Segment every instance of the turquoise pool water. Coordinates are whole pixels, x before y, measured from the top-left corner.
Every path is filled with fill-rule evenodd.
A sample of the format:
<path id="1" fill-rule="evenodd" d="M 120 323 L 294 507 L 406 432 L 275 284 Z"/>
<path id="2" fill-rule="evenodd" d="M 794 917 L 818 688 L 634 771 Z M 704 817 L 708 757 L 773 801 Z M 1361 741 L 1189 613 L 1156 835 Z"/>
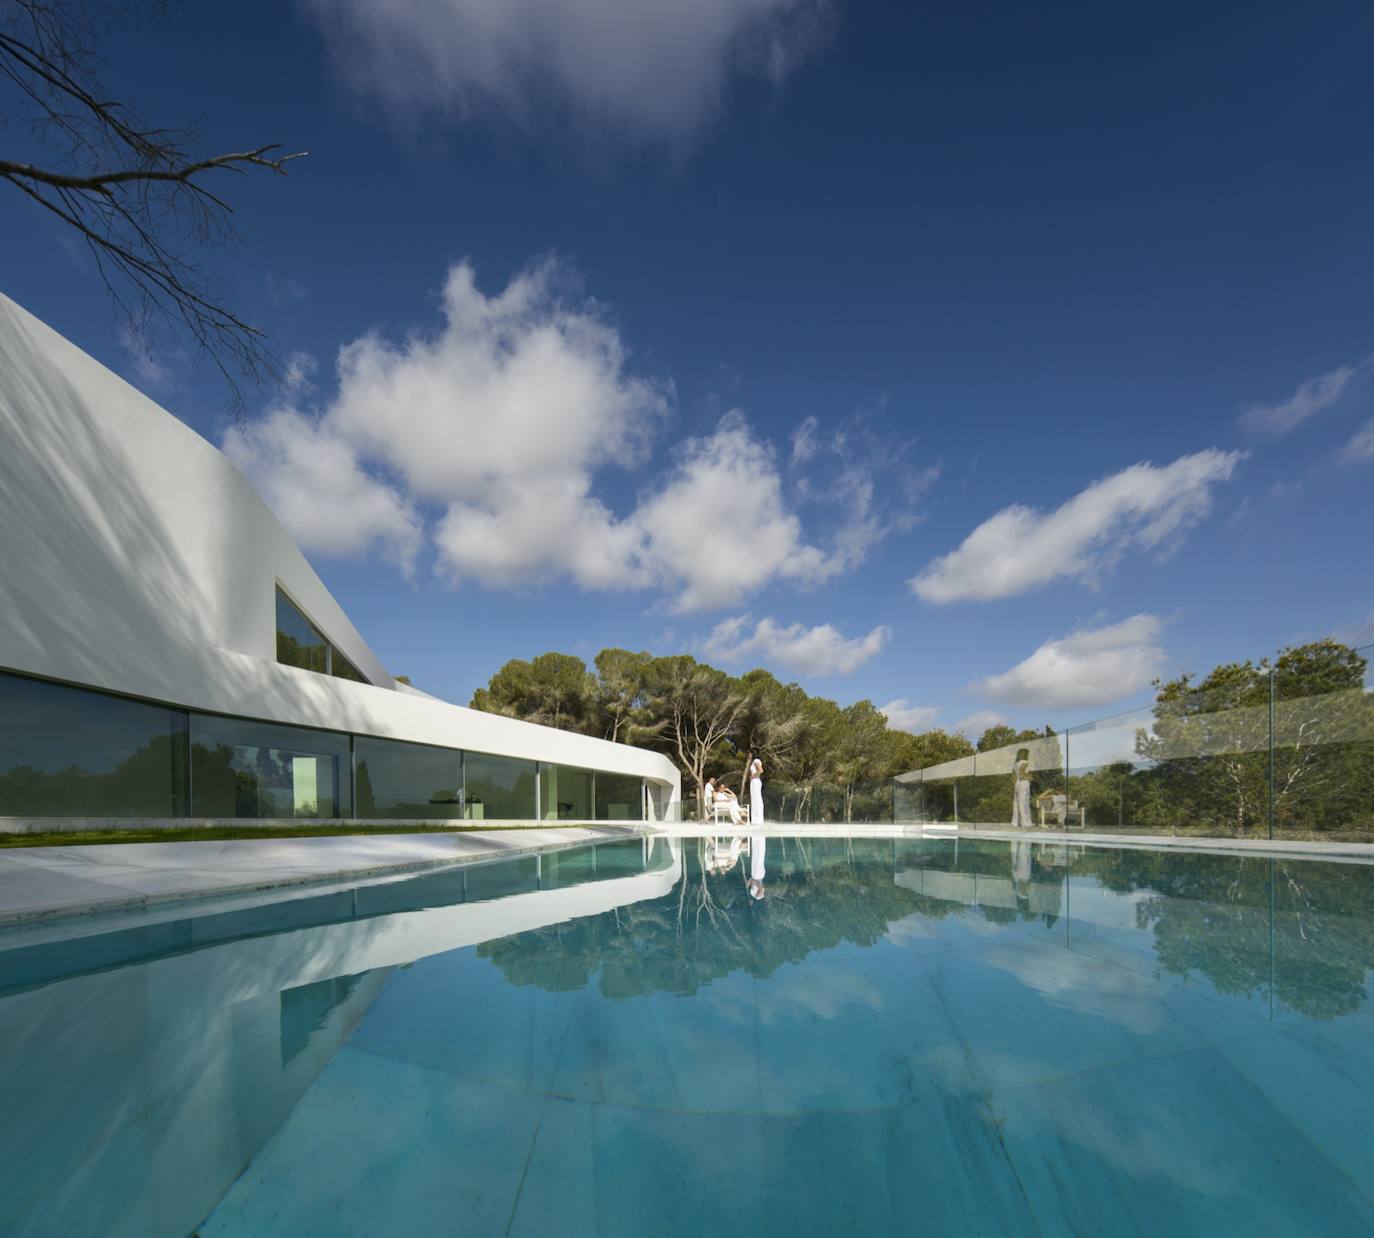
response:
<path id="1" fill-rule="evenodd" d="M 1374 1047 L 1369 976 L 1374 960 L 1374 867 L 1345 863 L 946 839 L 754 839 L 749 851 L 708 840 L 660 838 L 605 844 L 238 907 L 223 904 L 0 935 L 0 1096 L 0 1232 L 9 1235 L 292 1235 L 970 1235 L 1349 1235 L 1374 1233 Z M 747 884 L 762 870 L 762 899 Z"/>

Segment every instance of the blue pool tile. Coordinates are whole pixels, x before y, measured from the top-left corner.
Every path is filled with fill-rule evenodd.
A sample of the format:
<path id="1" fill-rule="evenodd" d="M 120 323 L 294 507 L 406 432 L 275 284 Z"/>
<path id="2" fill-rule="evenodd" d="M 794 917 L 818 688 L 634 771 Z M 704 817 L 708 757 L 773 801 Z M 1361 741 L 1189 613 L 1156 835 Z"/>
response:
<path id="1" fill-rule="evenodd" d="M 818 1111 L 883 1108 L 930 1099 L 934 1091 L 964 1078 L 967 1063 L 957 1051 L 946 1009 L 933 992 L 928 976 L 919 968 L 896 969 L 876 960 L 817 966 L 810 961 L 781 968 L 760 988 L 758 1046 L 764 1112 L 794 1114 Z"/>
<path id="2" fill-rule="evenodd" d="M 805 1236 L 843 1235 L 886 1236 L 967 1235 L 982 1238 L 1030 1238 L 1040 1231 L 998 1142 L 998 1133 L 978 1101 L 944 1095 L 919 1104 L 771 1118 L 764 1129 L 769 1233 Z"/>
<path id="3" fill-rule="evenodd" d="M 533 985 L 512 988 L 497 968 L 468 948 L 425 959 L 393 974 L 380 998 L 373 1004 L 350 1040 L 354 1047 L 424 1067 L 511 1088 L 545 1091 L 551 1083 L 557 1050 L 582 999 L 581 992 L 550 992 Z"/>
<path id="4" fill-rule="evenodd" d="M 1275 1117 L 1268 1127 L 1275 1144 L 1291 1141 L 1298 1135 L 1344 1174 L 1349 1189 L 1360 1193 L 1366 1201 L 1374 1202 L 1374 1098 L 1370 1090 L 1371 1072 L 1369 1058 L 1374 1046 L 1365 1045 L 1363 1053 L 1354 1054 L 1323 1039 L 1311 1030 L 1278 1027 L 1271 1036 L 1238 1040 L 1222 1046 L 1219 1050 L 1233 1068 L 1253 1084 L 1273 1110 Z"/>
<path id="5" fill-rule="evenodd" d="M 1201 1238 L 1230 1233 L 1279 1238 L 1311 1234 L 1333 1238 L 1369 1234 L 1374 1227 L 1374 1208 L 1351 1188 L 1344 1175 L 1217 1049 L 1205 1049 L 1125 1064 L 992 1095 L 990 1102 L 1016 1173 L 1045 1234 L 1154 1235 Z"/>
<path id="6" fill-rule="evenodd" d="M 200 1229 L 202 1238 L 338 1238 L 397 1234 L 412 1238 L 444 1238 L 455 1233 L 500 1234 L 508 1223 L 543 1108 L 544 1097 L 481 1083 L 344 1047 Z"/>
<path id="7" fill-rule="evenodd" d="M 606 999 L 592 993 L 579 1005 L 562 1039 L 550 1088 L 555 1096 L 585 1103 L 632 1105 L 674 1111 L 702 1110 L 720 1106 L 717 1092 L 698 1081 L 703 1058 L 724 1041 L 719 1024 L 708 1017 L 683 1027 L 676 1018 L 676 1009 L 694 1009 L 685 998 Z M 747 1083 L 751 1103 L 758 1090 L 753 1076 Z M 751 1034 L 748 1057 L 754 1058 Z"/>

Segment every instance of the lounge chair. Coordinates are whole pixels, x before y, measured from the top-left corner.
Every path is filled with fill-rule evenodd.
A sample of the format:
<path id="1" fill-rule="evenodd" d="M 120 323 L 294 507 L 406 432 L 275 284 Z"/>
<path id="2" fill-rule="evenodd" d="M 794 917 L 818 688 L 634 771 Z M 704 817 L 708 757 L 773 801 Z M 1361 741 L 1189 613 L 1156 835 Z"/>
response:
<path id="1" fill-rule="evenodd" d="M 1075 800 L 1061 793 L 1047 792 L 1037 798 L 1041 828 L 1047 828 L 1047 815 L 1055 817 L 1055 823 L 1061 828 L 1070 829 L 1075 828 L 1082 829 L 1086 828 L 1086 808 Z"/>

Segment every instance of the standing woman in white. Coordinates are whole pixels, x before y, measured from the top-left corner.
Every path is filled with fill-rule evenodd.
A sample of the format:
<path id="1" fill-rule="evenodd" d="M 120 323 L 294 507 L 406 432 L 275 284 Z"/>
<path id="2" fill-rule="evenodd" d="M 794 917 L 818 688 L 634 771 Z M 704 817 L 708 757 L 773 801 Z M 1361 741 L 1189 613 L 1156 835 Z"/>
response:
<path id="1" fill-rule="evenodd" d="M 1018 750 L 1014 768 L 1014 794 L 1012 828 L 1031 828 L 1030 809 L 1030 791 L 1029 750 L 1024 748 Z"/>
<path id="2" fill-rule="evenodd" d="M 761 825 L 764 821 L 764 807 L 762 778 L 763 772 L 763 763 L 756 756 L 749 766 L 750 824 Z"/>

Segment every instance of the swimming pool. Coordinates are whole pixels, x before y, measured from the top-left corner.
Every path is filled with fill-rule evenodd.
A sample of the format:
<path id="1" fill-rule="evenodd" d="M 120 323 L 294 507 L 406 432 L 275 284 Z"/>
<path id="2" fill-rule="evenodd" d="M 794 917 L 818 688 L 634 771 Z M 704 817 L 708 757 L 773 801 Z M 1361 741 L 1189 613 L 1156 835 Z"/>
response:
<path id="1" fill-rule="evenodd" d="M 0 1092 L 7 1104 L 0 1150 L 0 1231 L 8 1235 L 304 1235 L 1129 1234 L 1366 1234 L 1374 1230 L 1374 1065 L 1369 976 L 1374 959 L 1374 868 L 1357 863 L 921 837 L 720 839 L 654 837 L 613 842 L 240 905 L 223 902 L 0 934 Z"/>

